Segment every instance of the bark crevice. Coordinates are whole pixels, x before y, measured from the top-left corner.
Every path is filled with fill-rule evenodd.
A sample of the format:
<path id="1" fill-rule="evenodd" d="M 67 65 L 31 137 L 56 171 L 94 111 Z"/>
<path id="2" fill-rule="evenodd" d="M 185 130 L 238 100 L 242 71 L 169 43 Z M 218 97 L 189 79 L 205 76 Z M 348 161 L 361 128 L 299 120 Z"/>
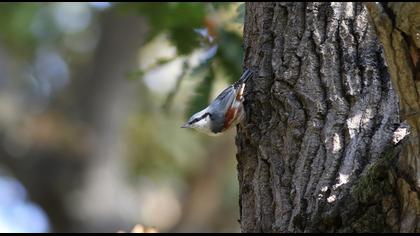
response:
<path id="1" fill-rule="evenodd" d="M 247 119 L 244 125 L 238 127 L 237 143 L 238 177 L 240 185 L 241 231 L 246 232 L 396 232 L 401 230 L 400 225 L 413 225 L 413 220 L 401 221 L 400 214 L 410 206 L 400 206 L 401 202 L 416 196 L 409 183 L 400 178 L 394 164 L 399 156 L 393 139 L 400 125 L 398 99 L 393 90 L 388 69 L 382 56 L 383 50 L 372 26 L 369 22 L 367 9 L 360 3 L 283 3 L 246 3 L 244 38 L 246 57 L 244 63 L 246 67 L 255 69 L 257 75 L 250 81 L 245 93 Z M 397 189 L 409 193 L 401 196 L 397 194 Z"/>

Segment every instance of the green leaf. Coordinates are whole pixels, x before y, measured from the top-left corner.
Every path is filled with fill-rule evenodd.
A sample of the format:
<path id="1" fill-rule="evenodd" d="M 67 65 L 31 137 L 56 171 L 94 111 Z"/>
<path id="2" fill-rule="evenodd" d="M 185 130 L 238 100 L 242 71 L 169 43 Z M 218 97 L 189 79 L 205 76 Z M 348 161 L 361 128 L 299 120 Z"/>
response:
<path id="1" fill-rule="evenodd" d="M 36 41 L 30 29 L 34 16 L 42 6 L 41 4 L 31 3 L 22 4 L 12 3 L 2 3 L 0 9 L 0 29 L 1 27 L 0 37 L 7 45 L 10 48 L 12 48 L 17 51 L 20 55 L 24 55 L 31 54 L 34 50 Z"/>
<path id="2" fill-rule="evenodd" d="M 180 28 L 175 28 L 170 31 L 170 39 L 176 47 L 179 55 L 186 55 L 193 51 L 195 48 L 199 47 L 200 40 L 199 39 L 199 35 L 192 30 L 191 28 L 179 27 Z"/>
<path id="3" fill-rule="evenodd" d="M 190 53 L 195 48 L 199 46 L 199 35 L 194 32 L 194 28 L 199 28 L 203 26 L 206 12 L 205 11 L 205 3 L 178 3 L 173 2 L 169 3 L 138 3 L 134 5 L 132 3 L 119 5 L 119 9 L 129 10 L 136 9 L 139 14 L 147 17 L 150 25 L 150 30 L 148 40 L 150 40 L 160 33 L 164 32 L 168 32 L 169 35 L 172 42 L 177 48 L 179 54 L 184 55 Z"/>
<path id="4" fill-rule="evenodd" d="M 227 74 L 230 78 L 229 83 L 232 83 L 238 80 L 242 73 L 243 48 L 241 47 L 242 43 L 242 37 L 236 33 L 228 31 L 222 30 L 219 35 L 219 41 L 218 43 L 219 47 L 217 52 L 215 56 L 215 60 L 217 60 L 223 69 Z"/>
<path id="5" fill-rule="evenodd" d="M 195 113 L 207 107 L 210 100 L 210 97 L 213 85 L 214 77 L 214 71 L 212 67 L 211 66 L 210 67 L 208 62 L 204 63 L 194 70 L 193 74 L 197 73 L 201 73 L 200 74 L 204 72 L 205 76 L 202 82 L 196 87 L 195 94 L 190 100 L 187 111 L 187 117 L 189 117 Z"/>

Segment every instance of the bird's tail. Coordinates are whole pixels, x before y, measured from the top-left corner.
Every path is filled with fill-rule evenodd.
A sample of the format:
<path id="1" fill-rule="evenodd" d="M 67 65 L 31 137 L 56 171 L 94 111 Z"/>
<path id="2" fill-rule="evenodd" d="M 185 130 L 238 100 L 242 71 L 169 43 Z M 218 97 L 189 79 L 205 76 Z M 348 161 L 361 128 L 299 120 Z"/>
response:
<path id="1" fill-rule="evenodd" d="M 234 87 L 236 87 L 241 84 L 245 83 L 248 79 L 252 77 L 254 73 L 249 69 L 246 69 L 240 78 L 236 83 L 235 81 Z"/>

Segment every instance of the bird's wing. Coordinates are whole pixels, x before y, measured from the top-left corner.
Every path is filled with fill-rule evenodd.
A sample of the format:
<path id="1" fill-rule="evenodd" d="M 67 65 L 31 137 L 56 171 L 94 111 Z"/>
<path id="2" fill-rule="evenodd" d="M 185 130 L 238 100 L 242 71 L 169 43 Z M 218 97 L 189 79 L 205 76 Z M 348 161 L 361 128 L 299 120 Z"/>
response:
<path id="1" fill-rule="evenodd" d="M 209 111 L 212 115 L 212 126 L 211 128 L 215 133 L 223 131 L 225 127 L 230 125 L 233 120 L 231 118 L 236 118 L 237 110 L 242 102 L 245 83 L 249 78 L 253 76 L 253 72 L 247 68 L 239 80 L 232 85 L 227 88 L 218 95 L 209 106 Z"/>
<path id="2" fill-rule="evenodd" d="M 219 132 L 223 130 L 224 126 L 224 117 L 227 111 L 231 106 L 235 99 L 236 94 L 235 90 L 233 86 L 230 86 L 227 88 L 218 95 L 209 106 L 209 111 L 212 115 L 211 120 L 212 118 L 212 127 L 211 127 L 214 132 Z"/>
<path id="3" fill-rule="evenodd" d="M 234 83 L 234 88 L 237 88 L 243 84 L 247 82 L 246 81 L 254 75 L 254 74 L 250 69 L 246 69 L 242 75 L 241 76 L 239 80 Z"/>

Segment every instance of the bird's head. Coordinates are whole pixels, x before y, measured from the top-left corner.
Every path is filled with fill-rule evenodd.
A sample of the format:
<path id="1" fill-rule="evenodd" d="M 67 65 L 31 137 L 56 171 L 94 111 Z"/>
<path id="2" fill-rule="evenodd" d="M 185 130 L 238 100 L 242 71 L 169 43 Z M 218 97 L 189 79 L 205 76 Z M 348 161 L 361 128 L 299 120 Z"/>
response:
<path id="1" fill-rule="evenodd" d="M 211 127 L 211 114 L 209 113 L 207 108 L 197 113 L 196 113 L 189 118 L 189 120 L 180 128 L 191 128 L 203 133 L 210 135 L 216 135 L 212 132 Z"/>

